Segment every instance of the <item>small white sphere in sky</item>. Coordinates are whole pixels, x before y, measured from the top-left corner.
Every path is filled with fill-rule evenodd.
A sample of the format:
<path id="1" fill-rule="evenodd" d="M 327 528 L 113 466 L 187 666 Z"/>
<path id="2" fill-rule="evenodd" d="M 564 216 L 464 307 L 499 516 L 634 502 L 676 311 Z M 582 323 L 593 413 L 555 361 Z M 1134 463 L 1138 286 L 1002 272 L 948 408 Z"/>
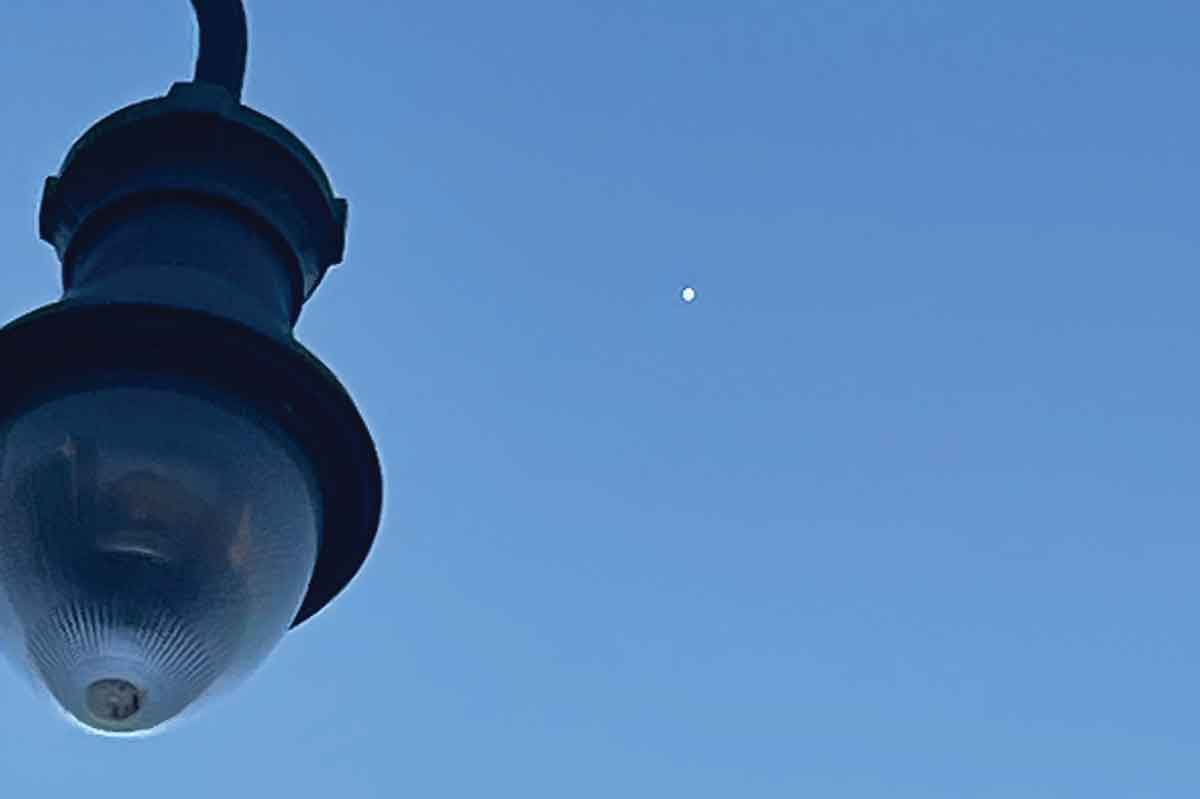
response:
<path id="1" fill-rule="evenodd" d="M 694 288 L 690 286 L 682 288 L 681 297 L 685 303 L 690 303 L 694 301 L 696 297 L 696 292 Z"/>

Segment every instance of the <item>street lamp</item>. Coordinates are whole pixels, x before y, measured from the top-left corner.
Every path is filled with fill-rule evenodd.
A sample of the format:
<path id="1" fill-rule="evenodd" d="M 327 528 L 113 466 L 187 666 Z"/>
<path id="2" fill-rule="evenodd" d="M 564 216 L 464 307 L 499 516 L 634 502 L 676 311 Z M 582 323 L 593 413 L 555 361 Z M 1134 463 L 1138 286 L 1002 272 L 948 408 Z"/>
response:
<path id="1" fill-rule="evenodd" d="M 0 361 L 6 368 L 0 391 L 0 646 L 47 691 L 67 716 L 92 731 L 114 735 L 145 734 L 240 680 L 262 661 L 286 631 L 319 611 L 352 579 L 366 557 L 380 520 L 382 485 L 380 466 L 370 434 L 349 396 L 329 371 L 292 336 L 299 312 L 329 267 L 342 259 L 347 209 L 310 151 L 281 125 L 239 103 L 246 56 L 246 20 L 240 0 L 193 0 L 201 34 L 195 81 L 175 84 L 165 96 L 128 106 L 97 123 L 72 146 L 57 176 L 47 179 L 40 212 L 40 235 L 55 248 L 62 265 L 63 297 L 0 329 Z"/>

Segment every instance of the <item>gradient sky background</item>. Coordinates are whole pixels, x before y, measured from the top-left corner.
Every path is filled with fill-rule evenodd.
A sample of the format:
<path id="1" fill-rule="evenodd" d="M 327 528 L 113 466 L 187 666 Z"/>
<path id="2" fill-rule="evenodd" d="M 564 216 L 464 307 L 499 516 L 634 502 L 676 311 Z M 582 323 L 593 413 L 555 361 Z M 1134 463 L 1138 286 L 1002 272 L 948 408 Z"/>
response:
<path id="1" fill-rule="evenodd" d="M 1200 166 L 1200 8 L 1195 3 L 639 0 L 398 3 L 253 0 L 247 102 L 285 123 L 311 145 L 352 207 L 347 259 L 307 307 L 298 334 L 349 386 L 376 435 L 387 469 L 386 519 L 368 566 L 331 607 L 293 633 L 247 686 L 182 727 L 142 742 L 97 740 L 66 725 L 10 672 L 0 673 L 0 792 L 7 796 L 562 797 L 1182 797 L 1200 794 L 1200 634 L 1196 629 L 1200 453 L 1200 234 L 1196 225 Z M 0 315 L 5 320 L 58 297 L 57 263 L 34 231 L 39 189 L 77 135 L 99 117 L 190 76 L 195 43 L 188 2 L 8 0 L 0 27 L 0 238 L 7 252 Z M 678 300 L 685 283 L 700 292 L 694 305 Z"/>

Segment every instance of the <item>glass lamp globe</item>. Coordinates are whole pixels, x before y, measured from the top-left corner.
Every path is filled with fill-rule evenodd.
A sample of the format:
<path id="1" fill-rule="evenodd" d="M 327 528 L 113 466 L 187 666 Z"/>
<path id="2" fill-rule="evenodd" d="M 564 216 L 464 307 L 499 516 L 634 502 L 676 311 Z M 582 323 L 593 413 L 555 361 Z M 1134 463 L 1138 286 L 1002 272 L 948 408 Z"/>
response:
<path id="1" fill-rule="evenodd" d="M 0 427 L 0 643 L 6 655 L 46 691 L 69 718 L 93 732 L 111 735 L 147 734 L 180 717 L 203 700 L 231 688 L 255 669 L 288 629 L 303 601 L 317 559 L 321 512 L 319 491 L 306 458 L 272 421 L 236 398 L 193 384 L 140 378 L 77 386 L 34 401 Z"/>

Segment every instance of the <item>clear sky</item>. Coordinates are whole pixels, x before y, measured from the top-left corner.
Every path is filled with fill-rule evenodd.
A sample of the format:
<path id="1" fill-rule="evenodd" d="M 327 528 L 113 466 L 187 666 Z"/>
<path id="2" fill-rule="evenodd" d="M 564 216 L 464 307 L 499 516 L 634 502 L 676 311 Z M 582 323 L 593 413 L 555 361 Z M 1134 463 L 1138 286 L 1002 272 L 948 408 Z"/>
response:
<path id="1" fill-rule="evenodd" d="M 387 478 L 385 521 L 366 569 L 329 608 L 289 636 L 249 685 L 167 735 L 134 742 L 91 738 L 66 725 L 10 672 L 0 672 L 0 790 L 5 796 L 562 797 L 1081 797 L 1185 797 L 1200 794 L 1200 645 L 1195 627 L 1200 531 L 1200 309 L 1198 5 L 1181 2 L 782 0 L 627 0 L 398 3 L 252 0 L 247 103 L 280 119 L 311 145 L 352 207 L 347 258 L 307 307 L 297 333 L 349 386 L 378 439 Z M 191 75 L 195 33 L 188 2 L 10 0 L 0 27 L 0 238 L 7 252 L 0 315 L 5 321 L 58 296 L 57 263 L 34 229 L 41 182 L 93 120 Z"/>

